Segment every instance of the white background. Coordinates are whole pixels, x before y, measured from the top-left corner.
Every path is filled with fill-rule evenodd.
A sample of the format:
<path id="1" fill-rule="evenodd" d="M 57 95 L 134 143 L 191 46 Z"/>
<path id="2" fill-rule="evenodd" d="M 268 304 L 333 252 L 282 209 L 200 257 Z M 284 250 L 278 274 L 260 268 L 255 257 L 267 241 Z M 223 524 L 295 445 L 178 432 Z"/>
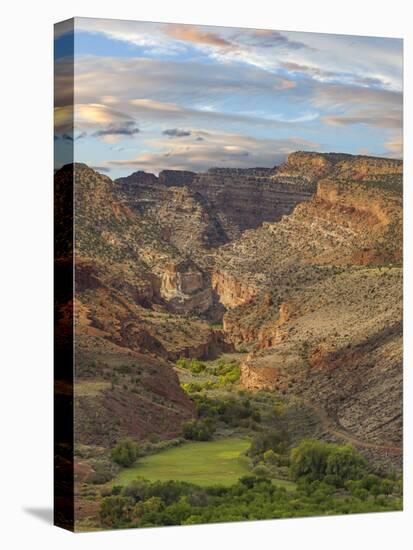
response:
<path id="1" fill-rule="evenodd" d="M 404 37 L 405 41 L 405 224 L 406 280 L 412 279 L 411 259 L 412 171 L 412 26 L 408 0 L 304 0 L 272 1 L 256 0 L 246 3 L 236 0 L 151 0 L 147 2 L 116 0 L 105 5 L 102 0 L 16 1 L 2 5 L 0 38 L 1 42 L 0 129 L 2 160 L 0 174 L 1 318 L 0 479 L 0 542 L 3 548 L 102 548 L 125 547 L 181 549 L 270 548 L 308 548 L 346 550 L 404 548 L 411 547 L 413 518 L 412 509 L 412 377 L 409 371 L 412 354 L 412 302 L 410 289 L 405 284 L 405 448 L 405 509 L 403 513 L 314 519 L 269 521 L 252 523 L 123 531 L 75 535 L 51 526 L 52 486 L 52 106 L 52 23 L 75 16 L 103 17 L 294 30 Z"/>

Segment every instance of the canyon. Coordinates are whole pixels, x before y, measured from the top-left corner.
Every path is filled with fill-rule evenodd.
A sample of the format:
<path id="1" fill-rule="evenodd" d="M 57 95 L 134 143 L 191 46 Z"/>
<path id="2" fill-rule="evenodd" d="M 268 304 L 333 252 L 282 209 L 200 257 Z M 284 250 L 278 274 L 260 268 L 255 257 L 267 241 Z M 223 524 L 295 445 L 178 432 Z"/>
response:
<path id="1" fill-rule="evenodd" d="M 299 152 L 290 154 L 281 167 L 238 169 L 212 168 L 205 173 L 165 170 L 157 176 L 140 171 L 114 181 L 84 165 L 75 165 L 76 350 L 78 395 L 76 428 L 80 444 L 109 446 L 121 436 L 168 439 L 181 435 L 183 423 L 194 416 L 192 402 L 180 386 L 174 363 L 181 357 L 208 359 L 233 350 L 242 351 L 241 384 L 248 391 L 268 390 L 280 396 L 298 396 L 322 420 L 324 440 L 352 442 L 374 462 L 388 468 L 400 468 L 402 452 L 402 190 L 403 170 L 402 161 L 344 154 Z M 63 188 L 68 172 L 64 167 L 55 176 Z"/>

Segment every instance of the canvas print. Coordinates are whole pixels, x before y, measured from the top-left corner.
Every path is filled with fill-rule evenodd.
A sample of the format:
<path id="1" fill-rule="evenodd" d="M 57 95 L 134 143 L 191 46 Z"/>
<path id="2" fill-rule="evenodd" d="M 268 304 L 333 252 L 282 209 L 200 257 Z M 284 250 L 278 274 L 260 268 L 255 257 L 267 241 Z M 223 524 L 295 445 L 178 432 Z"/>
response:
<path id="1" fill-rule="evenodd" d="M 77 531 L 154 527 L 402 510 L 402 43 L 401 39 L 82 18 L 75 18 L 55 26 L 55 524 Z"/>

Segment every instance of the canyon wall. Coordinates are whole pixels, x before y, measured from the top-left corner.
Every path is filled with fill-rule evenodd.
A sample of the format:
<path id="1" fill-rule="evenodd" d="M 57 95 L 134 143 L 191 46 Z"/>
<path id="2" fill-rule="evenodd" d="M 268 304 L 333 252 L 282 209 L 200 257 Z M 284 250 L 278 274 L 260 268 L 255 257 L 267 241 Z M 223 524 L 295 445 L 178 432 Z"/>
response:
<path id="1" fill-rule="evenodd" d="M 316 188 L 311 182 L 303 182 L 302 179 L 280 180 L 277 176 L 277 169 L 261 168 L 241 169 L 212 168 L 206 172 L 198 174 L 186 171 L 170 170 L 161 171 L 158 178 L 152 174 L 137 172 L 127 177 L 116 180 L 119 189 L 125 193 L 127 202 L 137 208 L 147 210 L 155 205 L 159 208 L 161 203 L 173 199 L 174 194 L 180 196 L 180 208 L 184 208 L 185 202 L 189 200 L 197 201 L 202 212 L 198 217 L 202 219 L 208 217 L 210 225 L 214 227 L 215 238 L 204 239 L 206 246 L 214 247 L 239 237 L 244 230 L 258 227 L 265 221 L 278 221 L 283 215 L 291 213 L 297 204 L 311 198 Z M 174 190 L 175 187 L 186 188 L 186 197 L 184 191 Z"/>

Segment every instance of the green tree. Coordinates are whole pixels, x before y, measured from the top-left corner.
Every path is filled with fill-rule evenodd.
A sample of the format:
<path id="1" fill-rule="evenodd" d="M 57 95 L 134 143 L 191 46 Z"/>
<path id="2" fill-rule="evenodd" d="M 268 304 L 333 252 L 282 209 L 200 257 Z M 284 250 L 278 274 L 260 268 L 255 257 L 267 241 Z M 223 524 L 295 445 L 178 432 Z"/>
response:
<path id="1" fill-rule="evenodd" d="M 299 446 L 291 450 L 290 469 L 292 477 L 296 480 L 302 477 L 307 479 L 309 481 L 322 480 L 326 474 L 327 463 L 328 457 L 334 446 L 320 441 L 310 439 L 306 439 L 301 442 Z"/>
<path id="2" fill-rule="evenodd" d="M 326 473 L 329 480 L 335 485 L 339 487 L 343 487 L 346 481 L 359 479 L 365 475 L 366 471 L 366 461 L 363 456 L 360 455 L 352 445 L 342 445 L 334 448 L 327 458 L 326 469 Z"/>
<path id="3" fill-rule="evenodd" d="M 111 455 L 112 460 L 121 466 L 125 467 L 129 467 L 134 464 L 138 456 L 139 450 L 139 446 L 134 440 L 130 438 L 126 438 L 118 442 L 112 450 Z"/>

